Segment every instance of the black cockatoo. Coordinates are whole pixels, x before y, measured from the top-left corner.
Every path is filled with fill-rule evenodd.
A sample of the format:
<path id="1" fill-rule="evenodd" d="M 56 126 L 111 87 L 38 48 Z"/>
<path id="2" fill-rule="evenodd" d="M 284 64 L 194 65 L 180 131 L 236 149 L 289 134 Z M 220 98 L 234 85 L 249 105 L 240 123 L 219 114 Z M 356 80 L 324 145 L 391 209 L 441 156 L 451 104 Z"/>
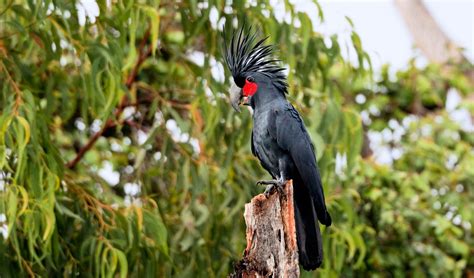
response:
<path id="1" fill-rule="evenodd" d="M 250 105 L 253 109 L 253 126 L 251 142 L 252 153 L 260 160 L 261 164 L 272 176 L 274 180 L 256 182 L 268 185 L 265 193 L 268 194 L 275 188 L 281 187 L 288 180 L 293 179 L 295 218 L 300 263 L 306 271 L 318 268 L 321 264 L 323 259 L 322 241 L 318 221 L 329 227 L 332 221 L 326 207 L 321 179 L 312 143 L 303 121 L 296 109 L 285 99 L 288 87 L 283 68 L 277 65 L 279 61 L 272 58 L 274 46 L 264 44 L 266 38 L 257 40 L 257 32 L 252 32 L 252 28 L 241 27 L 240 31 L 235 32 L 229 42 L 225 43 L 225 60 L 232 74 L 234 83 L 230 89 L 230 101 L 235 110 L 240 111 L 239 104 Z"/>

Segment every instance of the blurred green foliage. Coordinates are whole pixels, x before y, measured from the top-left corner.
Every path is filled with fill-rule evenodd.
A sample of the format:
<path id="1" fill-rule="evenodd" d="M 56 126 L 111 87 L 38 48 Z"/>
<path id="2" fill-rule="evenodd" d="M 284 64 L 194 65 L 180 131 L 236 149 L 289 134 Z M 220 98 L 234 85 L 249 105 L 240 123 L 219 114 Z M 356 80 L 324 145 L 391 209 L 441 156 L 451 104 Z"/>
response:
<path id="1" fill-rule="evenodd" d="M 290 16 L 279 16 L 272 1 L 254 3 L 219 1 L 101 1 L 40 1 L 0 0 L 0 108 L 0 273 L 2 277 L 41 275 L 73 276 L 222 277 L 229 273 L 245 246 L 243 205 L 263 189 L 254 186 L 256 180 L 267 175 L 250 152 L 251 115 L 246 111 L 235 115 L 226 100 L 229 75 L 222 62 L 220 25 L 238 20 L 255 24 L 280 49 L 279 56 L 289 69 L 290 99 L 302 113 L 315 145 L 334 226 L 324 230 L 325 262 L 318 272 L 301 274 L 305 277 L 373 276 L 456 277 L 473 273 L 473 232 L 474 135 L 452 116 L 461 109 L 473 115 L 472 86 L 460 70 L 466 65 L 445 70 L 432 64 L 418 69 L 413 61 L 406 70 L 394 73 L 387 67 L 374 74 L 359 36 L 352 30 L 348 37 L 348 46 L 356 55 L 356 63 L 350 63 L 340 54 L 347 50 L 338 35 L 326 36 L 313 29 L 311 20 L 323 20 L 323 13 L 316 3 L 320 19 L 311 19 L 288 2 L 283 3 Z M 464 100 L 459 108 L 445 109 L 448 90 L 454 91 Z"/>

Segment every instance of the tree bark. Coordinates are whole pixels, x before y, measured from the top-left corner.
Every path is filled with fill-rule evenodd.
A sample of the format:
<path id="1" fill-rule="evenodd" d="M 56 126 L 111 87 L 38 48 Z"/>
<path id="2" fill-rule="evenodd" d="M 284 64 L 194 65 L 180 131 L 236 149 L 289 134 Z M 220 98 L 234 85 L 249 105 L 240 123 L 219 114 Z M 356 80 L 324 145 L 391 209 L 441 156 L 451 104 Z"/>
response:
<path id="1" fill-rule="evenodd" d="M 247 228 L 246 230 L 247 246 L 245 250 L 243 259 L 235 265 L 234 272 L 228 277 L 299 277 L 298 251 L 296 237 L 296 231 L 294 215 L 293 192 L 293 188 L 292 181 L 288 181 L 284 187 L 283 194 L 276 192 L 267 199 L 264 194 L 260 194 L 254 197 L 251 201 L 245 205 L 245 209 L 244 216 Z"/>

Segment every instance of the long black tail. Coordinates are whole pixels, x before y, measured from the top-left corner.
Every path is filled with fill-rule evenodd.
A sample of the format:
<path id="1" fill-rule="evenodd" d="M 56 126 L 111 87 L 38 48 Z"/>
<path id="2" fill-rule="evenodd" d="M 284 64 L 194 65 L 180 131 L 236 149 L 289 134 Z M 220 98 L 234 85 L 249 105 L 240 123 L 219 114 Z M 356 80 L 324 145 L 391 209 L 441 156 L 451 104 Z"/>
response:
<path id="1" fill-rule="evenodd" d="M 322 264 L 323 256 L 322 239 L 317 216 L 309 190 L 304 185 L 300 178 L 296 178 L 293 183 L 294 193 L 295 222 L 296 226 L 297 239 L 299 254 L 299 261 L 304 270 L 313 270 L 317 268 Z"/>

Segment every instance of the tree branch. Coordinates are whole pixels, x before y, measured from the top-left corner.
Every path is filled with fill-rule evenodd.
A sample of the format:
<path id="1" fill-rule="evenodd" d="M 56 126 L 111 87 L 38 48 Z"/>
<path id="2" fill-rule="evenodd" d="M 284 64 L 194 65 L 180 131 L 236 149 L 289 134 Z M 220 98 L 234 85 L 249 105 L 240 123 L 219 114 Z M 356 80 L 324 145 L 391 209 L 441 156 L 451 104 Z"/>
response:
<path id="1" fill-rule="evenodd" d="M 87 151 L 89 151 L 100 137 L 108 130 L 117 126 L 117 122 L 112 119 L 108 119 L 104 125 L 101 130 L 94 134 L 83 147 L 79 150 L 74 159 L 66 163 L 66 167 L 70 169 L 74 168 L 83 157 Z M 129 90 L 135 81 L 139 68 L 141 65 L 151 53 L 151 49 L 146 47 L 150 36 L 150 29 L 148 29 L 145 34 L 140 43 L 139 48 L 139 56 L 137 62 L 128 76 L 125 83 L 126 86 Z M 122 97 L 122 98 L 117 109 L 114 114 L 114 118 L 117 119 L 121 115 L 123 111 L 128 105 L 128 96 L 126 95 Z"/>

